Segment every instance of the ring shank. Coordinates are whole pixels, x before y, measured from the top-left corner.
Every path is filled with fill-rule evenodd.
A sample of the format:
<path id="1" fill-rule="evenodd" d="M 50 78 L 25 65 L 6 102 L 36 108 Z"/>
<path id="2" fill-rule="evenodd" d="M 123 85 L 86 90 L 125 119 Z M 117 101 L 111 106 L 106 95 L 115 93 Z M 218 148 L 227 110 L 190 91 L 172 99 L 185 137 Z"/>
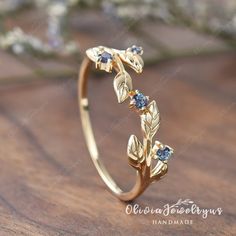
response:
<path id="1" fill-rule="evenodd" d="M 78 82 L 78 98 L 81 118 L 83 131 L 88 149 L 93 162 L 100 176 L 109 189 L 115 196 L 124 201 L 128 201 L 132 200 L 141 194 L 146 188 L 148 184 L 147 184 L 140 171 L 137 172 L 136 182 L 134 186 L 131 190 L 127 192 L 123 192 L 115 182 L 110 175 L 100 159 L 98 150 L 93 131 L 90 119 L 89 112 L 89 104 L 87 95 L 88 91 L 87 84 L 88 86 L 88 75 L 91 68 L 92 61 L 86 56 L 81 65 Z"/>

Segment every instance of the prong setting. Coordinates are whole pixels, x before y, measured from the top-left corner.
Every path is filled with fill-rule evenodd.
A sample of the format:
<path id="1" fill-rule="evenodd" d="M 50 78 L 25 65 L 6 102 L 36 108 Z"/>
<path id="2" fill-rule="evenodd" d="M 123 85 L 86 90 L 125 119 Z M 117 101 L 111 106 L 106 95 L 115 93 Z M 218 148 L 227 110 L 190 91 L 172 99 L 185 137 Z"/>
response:
<path id="1" fill-rule="evenodd" d="M 95 63 L 96 69 L 105 70 L 107 72 L 111 73 L 113 68 L 113 53 L 104 49 L 103 47 L 99 47 L 99 51 L 97 55 L 96 61 Z"/>
<path id="2" fill-rule="evenodd" d="M 166 163 L 167 163 L 167 162 L 173 153 L 174 152 L 173 148 L 170 147 L 170 146 L 162 144 L 161 142 L 157 141 L 155 141 L 155 145 L 153 149 L 153 150 L 155 153 L 154 159 L 158 159 L 163 162 Z"/>
<path id="3" fill-rule="evenodd" d="M 139 90 L 134 90 L 136 91 L 131 91 L 129 95 L 131 100 L 130 101 L 129 107 L 132 108 L 136 108 L 137 111 L 142 112 L 146 111 L 146 108 L 148 104 L 149 98 L 149 97 L 142 94 Z"/>
<path id="4" fill-rule="evenodd" d="M 130 47 L 126 49 L 128 50 L 125 50 L 134 54 L 142 55 L 143 53 L 143 48 L 139 46 L 133 45 Z"/>

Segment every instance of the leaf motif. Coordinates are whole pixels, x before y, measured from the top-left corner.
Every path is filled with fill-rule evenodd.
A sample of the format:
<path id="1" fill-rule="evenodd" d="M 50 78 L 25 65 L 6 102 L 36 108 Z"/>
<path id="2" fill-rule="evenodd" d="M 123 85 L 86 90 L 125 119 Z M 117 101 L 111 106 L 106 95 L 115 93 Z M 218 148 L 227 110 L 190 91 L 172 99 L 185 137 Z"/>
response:
<path id="1" fill-rule="evenodd" d="M 195 203 L 189 199 L 185 199 L 182 203 L 183 205 L 187 205 Z"/>
<path id="2" fill-rule="evenodd" d="M 164 163 L 160 163 L 160 168 L 159 168 L 154 171 L 152 171 L 151 175 L 151 179 L 154 181 L 156 181 L 162 178 L 168 171 L 168 165 Z"/>
<path id="3" fill-rule="evenodd" d="M 118 73 L 114 79 L 114 80 L 113 84 L 116 95 L 117 95 L 118 103 L 121 103 L 127 99 L 129 95 L 129 91 L 132 90 L 132 81 L 130 75 L 126 72 L 121 72 L 123 73 Z"/>
<path id="4" fill-rule="evenodd" d="M 182 204 L 182 199 L 179 199 L 176 203 L 172 205 L 172 207 L 179 206 Z"/>
<path id="5" fill-rule="evenodd" d="M 143 148 L 142 144 L 141 143 L 135 135 L 131 135 L 128 142 L 127 153 L 129 157 L 130 164 L 135 167 L 138 167 L 140 163 L 142 163 L 144 161 Z"/>
<path id="6" fill-rule="evenodd" d="M 143 69 L 144 64 L 143 60 L 140 55 L 136 54 L 135 54 L 132 52 L 127 51 L 125 54 L 120 54 L 120 56 L 122 60 L 123 61 L 131 68 L 136 72 L 139 73 L 141 73 Z"/>
<path id="7" fill-rule="evenodd" d="M 141 115 L 141 126 L 144 133 L 144 136 L 149 139 L 151 139 L 156 133 L 159 127 L 160 123 L 160 117 L 158 108 L 156 103 L 154 100 L 147 106 L 148 112 L 145 113 Z"/>
<path id="8" fill-rule="evenodd" d="M 186 200 L 179 199 L 176 203 L 171 206 L 172 207 L 178 206 L 185 205 L 193 204 L 194 202 L 193 201 L 189 199 L 184 199 Z"/>

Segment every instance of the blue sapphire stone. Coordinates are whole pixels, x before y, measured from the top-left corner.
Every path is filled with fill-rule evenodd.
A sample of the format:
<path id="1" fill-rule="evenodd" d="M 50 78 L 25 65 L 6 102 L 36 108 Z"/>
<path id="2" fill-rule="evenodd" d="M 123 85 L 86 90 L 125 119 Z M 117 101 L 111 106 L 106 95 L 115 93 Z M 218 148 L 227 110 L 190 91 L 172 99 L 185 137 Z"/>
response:
<path id="1" fill-rule="evenodd" d="M 161 161 L 165 161 L 169 159 L 171 155 L 171 151 L 169 147 L 165 147 L 164 149 L 158 149 L 157 151 L 157 155 Z"/>
<path id="2" fill-rule="evenodd" d="M 141 54 L 142 50 L 142 48 L 137 46 L 132 46 L 131 49 L 132 53 Z"/>
<path id="3" fill-rule="evenodd" d="M 135 105 L 138 109 L 142 109 L 142 108 L 147 106 L 148 102 L 148 99 L 141 93 L 139 93 L 135 95 L 134 94 L 133 98 L 135 101 Z"/>
<path id="4" fill-rule="evenodd" d="M 107 63 L 108 61 L 113 59 L 112 55 L 109 53 L 105 51 L 100 55 L 100 61 L 103 63 Z"/>

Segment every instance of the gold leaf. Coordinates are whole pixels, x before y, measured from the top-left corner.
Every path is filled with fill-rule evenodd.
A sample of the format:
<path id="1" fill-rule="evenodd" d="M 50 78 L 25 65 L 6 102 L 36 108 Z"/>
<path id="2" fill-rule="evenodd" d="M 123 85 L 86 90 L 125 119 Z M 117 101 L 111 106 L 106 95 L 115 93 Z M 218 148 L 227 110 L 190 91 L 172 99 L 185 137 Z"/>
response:
<path id="1" fill-rule="evenodd" d="M 122 61 L 132 68 L 135 72 L 140 73 L 142 72 L 144 64 L 143 60 L 140 55 L 136 54 L 131 53 L 133 52 L 128 51 L 127 50 L 125 54 L 121 54 L 119 55 Z"/>
<path id="2" fill-rule="evenodd" d="M 156 133 L 159 127 L 160 123 L 160 118 L 159 111 L 157 105 L 155 101 L 152 101 L 147 107 L 147 112 L 141 115 L 141 126 L 145 137 L 149 139 L 153 139 L 152 138 Z"/>
<path id="3" fill-rule="evenodd" d="M 158 166 L 158 168 L 154 168 L 154 171 L 153 169 L 150 177 L 152 181 L 156 181 L 160 180 L 163 176 L 165 176 L 168 171 L 168 165 L 165 163 L 159 161 L 157 164 Z"/>
<path id="4" fill-rule="evenodd" d="M 125 57 L 126 61 L 125 61 L 135 72 L 140 73 L 141 73 L 143 69 L 144 63 L 141 57 L 142 56 L 136 55 L 132 54 L 134 53 L 128 53 L 127 51 L 126 55 L 126 59 Z"/>
<path id="5" fill-rule="evenodd" d="M 138 165 L 144 161 L 143 148 L 142 144 L 141 143 L 135 135 L 131 135 L 128 142 L 127 153 L 129 157 L 130 163 L 132 166 L 136 167 L 140 166 Z"/>
<path id="6" fill-rule="evenodd" d="M 118 102 L 121 103 L 127 99 L 129 95 L 129 91 L 132 90 L 132 81 L 130 75 L 126 72 L 121 72 L 123 73 L 118 73 L 114 79 L 113 85 L 114 87 L 115 92 L 117 96 Z"/>

